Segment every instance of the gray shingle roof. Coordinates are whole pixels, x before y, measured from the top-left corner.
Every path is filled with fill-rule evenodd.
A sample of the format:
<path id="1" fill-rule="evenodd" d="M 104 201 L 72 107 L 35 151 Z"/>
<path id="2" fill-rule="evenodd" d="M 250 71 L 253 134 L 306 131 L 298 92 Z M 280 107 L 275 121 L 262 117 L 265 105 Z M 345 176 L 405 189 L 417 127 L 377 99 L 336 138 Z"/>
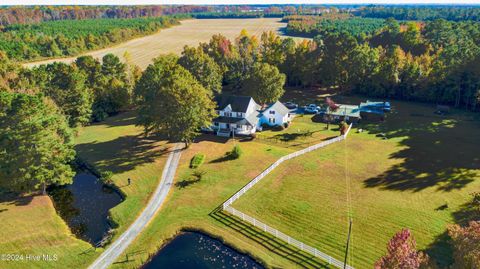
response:
<path id="1" fill-rule="evenodd" d="M 229 105 L 231 106 L 232 111 L 237 112 L 241 112 L 245 113 L 247 111 L 250 101 L 254 99 L 248 96 L 242 96 L 224 95 L 220 95 L 216 97 L 215 96 L 215 101 L 217 104 L 217 108 L 218 110 L 222 110 Z"/>
<path id="2" fill-rule="evenodd" d="M 287 115 L 290 111 L 284 104 L 278 101 L 277 101 L 266 108 L 265 111 L 269 109 L 272 109 L 276 111 L 276 113 L 278 113 L 282 115 Z"/>

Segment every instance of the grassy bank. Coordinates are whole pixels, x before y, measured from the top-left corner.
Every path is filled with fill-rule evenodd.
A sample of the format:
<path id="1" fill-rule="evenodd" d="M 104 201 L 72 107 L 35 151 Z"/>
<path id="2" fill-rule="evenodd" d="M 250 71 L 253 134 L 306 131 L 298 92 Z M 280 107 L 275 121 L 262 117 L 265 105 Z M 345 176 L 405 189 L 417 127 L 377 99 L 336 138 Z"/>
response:
<path id="1" fill-rule="evenodd" d="M 90 245 L 82 240 L 76 239 L 60 216 L 57 215 L 49 196 L 32 196 L 20 197 L 2 194 L 0 200 L 0 238 L 2 238 L 0 245 L 0 254 L 16 254 L 14 260 L 8 261 L 3 258 L 0 261 L 0 268 L 70 268 L 74 267 L 78 268 L 85 267 L 94 259 L 96 255 Z M 42 256 L 39 261 L 28 260 L 27 255 L 49 255 L 53 258 L 56 254 L 57 261 L 44 261 Z"/>

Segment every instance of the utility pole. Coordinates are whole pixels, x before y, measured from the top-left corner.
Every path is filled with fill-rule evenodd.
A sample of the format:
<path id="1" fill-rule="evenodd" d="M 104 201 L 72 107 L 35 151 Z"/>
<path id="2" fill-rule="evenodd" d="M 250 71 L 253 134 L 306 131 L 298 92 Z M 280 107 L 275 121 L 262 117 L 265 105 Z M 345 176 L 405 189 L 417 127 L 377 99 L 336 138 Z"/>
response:
<path id="1" fill-rule="evenodd" d="M 346 250 L 345 252 L 344 267 L 342 268 L 346 269 L 347 264 L 347 260 L 349 247 L 350 238 L 352 225 L 352 220 L 350 217 L 349 224 L 349 230 L 347 239 Z"/>

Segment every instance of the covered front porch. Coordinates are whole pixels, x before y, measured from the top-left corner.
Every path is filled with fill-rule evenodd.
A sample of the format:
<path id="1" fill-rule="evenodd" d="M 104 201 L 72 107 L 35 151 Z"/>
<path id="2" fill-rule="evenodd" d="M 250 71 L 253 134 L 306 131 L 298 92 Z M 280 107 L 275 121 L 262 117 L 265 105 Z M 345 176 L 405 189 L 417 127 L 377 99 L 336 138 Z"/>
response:
<path id="1" fill-rule="evenodd" d="M 256 132 L 256 127 L 248 124 L 227 123 L 225 122 L 214 122 L 214 124 L 212 128 L 215 133 L 220 136 L 224 136 L 228 137 L 234 135 L 250 135 Z"/>

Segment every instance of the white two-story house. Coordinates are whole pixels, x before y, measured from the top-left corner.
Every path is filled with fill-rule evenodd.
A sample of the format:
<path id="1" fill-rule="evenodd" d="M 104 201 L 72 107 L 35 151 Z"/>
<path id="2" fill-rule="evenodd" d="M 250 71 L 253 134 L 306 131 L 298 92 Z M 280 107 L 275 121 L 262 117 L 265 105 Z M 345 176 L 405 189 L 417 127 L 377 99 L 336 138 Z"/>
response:
<path id="1" fill-rule="evenodd" d="M 281 125 L 291 120 L 289 111 L 282 103 L 278 102 L 275 103 L 262 110 L 261 106 L 256 103 L 252 97 L 246 96 L 238 96 L 220 95 L 215 98 L 217 105 L 216 112 L 218 113 L 218 117 L 213 120 L 213 125 L 208 128 L 204 128 L 205 131 L 212 131 L 220 136 L 245 135 L 253 135 L 257 130 L 261 130 L 261 126 L 265 124 L 270 126 Z"/>

